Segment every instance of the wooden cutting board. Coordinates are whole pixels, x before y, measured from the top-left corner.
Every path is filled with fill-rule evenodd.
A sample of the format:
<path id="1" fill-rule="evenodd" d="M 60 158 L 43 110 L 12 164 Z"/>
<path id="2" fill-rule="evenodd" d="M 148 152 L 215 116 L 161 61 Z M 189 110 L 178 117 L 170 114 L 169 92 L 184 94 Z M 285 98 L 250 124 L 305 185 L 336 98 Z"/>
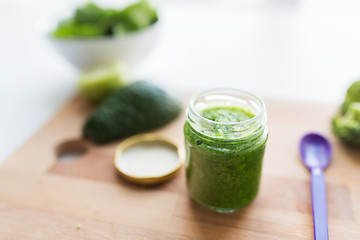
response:
<path id="1" fill-rule="evenodd" d="M 198 205 L 189 198 L 185 184 L 184 169 L 173 179 L 161 185 L 144 187 L 130 184 L 118 177 L 112 164 L 115 146 L 120 142 L 99 146 L 79 142 L 82 125 L 86 117 L 93 109 L 77 96 L 62 108 L 56 116 L 50 121 L 0 167 L 0 240 L 17 239 L 52 239 L 78 240 L 82 239 L 107 240 L 128 239 L 219 239 L 290 240 L 313 239 L 310 185 L 308 171 L 302 166 L 298 151 L 299 141 L 302 135 L 310 131 L 320 132 L 328 137 L 334 146 L 333 162 L 326 172 L 330 239 L 349 240 L 360 239 L 360 151 L 348 148 L 336 140 L 330 133 L 330 118 L 336 111 L 336 106 L 307 103 L 276 101 L 270 100 L 266 101 L 270 134 L 264 161 L 261 189 L 257 198 L 251 205 L 240 211 L 229 214 L 221 214 L 210 211 Z M 180 144 L 183 143 L 183 125 L 185 118 L 183 113 L 177 120 L 157 132 L 172 138 Z M 73 145 L 88 149 L 85 153 L 72 162 L 58 161 L 57 155 Z"/>

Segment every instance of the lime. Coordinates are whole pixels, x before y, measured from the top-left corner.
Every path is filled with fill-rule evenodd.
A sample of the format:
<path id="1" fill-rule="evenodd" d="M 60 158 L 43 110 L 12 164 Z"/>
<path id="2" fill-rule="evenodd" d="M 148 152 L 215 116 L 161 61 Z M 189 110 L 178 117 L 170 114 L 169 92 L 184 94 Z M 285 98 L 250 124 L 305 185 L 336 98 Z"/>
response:
<path id="1" fill-rule="evenodd" d="M 129 83 L 128 82 L 125 65 L 119 62 L 115 62 L 113 63 L 103 64 L 92 68 L 85 71 L 79 76 L 78 86 L 80 94 L 86 99 L 92 102 L 96 103 L 101 101 L 110 94 L 116 90 L 125 86 Z"/>

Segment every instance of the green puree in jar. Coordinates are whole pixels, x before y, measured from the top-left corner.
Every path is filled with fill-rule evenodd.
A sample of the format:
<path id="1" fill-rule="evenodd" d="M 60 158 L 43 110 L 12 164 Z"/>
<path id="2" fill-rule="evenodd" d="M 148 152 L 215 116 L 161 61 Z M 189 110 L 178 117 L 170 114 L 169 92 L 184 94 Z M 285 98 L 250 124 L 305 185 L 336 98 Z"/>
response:
<path id="1" fill-rule="evenodd" d="M 267 136 L 267 131 L 264 135 L 264 129 L 258 133 L 247 137 L 231 138 L 227 138 L 228 129 L 219 129 L 225 134 L 221 136 L 210 137 L 203 132 L 196 131 L 187 121 L 184 130 L 186 141 L 187 160 L 186 164 L 187 170 L 187 183 L 189 192 L 193 199 L 203 205 L 218 211 L 223 212 L 233 211 L 246 206 L 254 200 L 258 192 L 261 173 L 262 164 Z M 254 114 L 239 107 L 227 106 L 218 106 L 204 109 L 198 113 L 205 118 L 220 123 L 228 123 L 241 122 L 253 118 Z M 229 128 L 219 124 L 218 128 Z"/>
<path id="2" fill-rule="evenodd" d="M 255 116 L 250 112 L 238 107 L 228 106 L 219 106 L 221 107 L 217 107 L 207 108 L 201 111 L 200 110 L 200 115 L 207 119 L 217 122 L 227 123 L 231 123 L 245 121 Z"/>

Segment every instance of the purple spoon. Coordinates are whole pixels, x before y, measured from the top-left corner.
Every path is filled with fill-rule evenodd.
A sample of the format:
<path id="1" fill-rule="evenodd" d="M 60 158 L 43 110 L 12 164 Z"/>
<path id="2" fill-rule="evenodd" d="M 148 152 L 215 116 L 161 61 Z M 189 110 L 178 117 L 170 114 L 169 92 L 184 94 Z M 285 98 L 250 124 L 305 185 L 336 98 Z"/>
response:
<path id="1" fill-rule="evenodd" d="M 311 183 L 312 199 L 313 211 L 314 233 L 314 240 L 328 240 L 327 208 L 326 193 L 326 186 L 324 174 L 324 170 L 329 164 L 331 160 L 331 146 L 325 137 L 315 133 L 309 133 L 302 138 L 300 145 L 300 151 L 303 163 L 311 172 Z"/>

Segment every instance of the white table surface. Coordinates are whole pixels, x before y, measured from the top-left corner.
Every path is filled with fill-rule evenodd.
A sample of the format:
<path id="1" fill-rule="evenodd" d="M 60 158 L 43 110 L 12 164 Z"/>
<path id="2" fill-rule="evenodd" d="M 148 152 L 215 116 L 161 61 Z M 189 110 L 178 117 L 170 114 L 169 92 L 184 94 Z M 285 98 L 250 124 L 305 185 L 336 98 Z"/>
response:
<path id="1" fill-rule="evenodd" d="M 342 100 L 345 91 L 351 82 L 360 78 L 360 2 L 356 0 L 185 0 L 172 1 L 161 1 L 163 26 L 159 40 L 152 52 L 135 68 L 134 77 L 148 79 L 164 86 L 178 91 L 195 90 L 202 90 L 215 87 L 226 87 L 246 89 L 264 97 L 339 104 Z M 70 4 L 75 4 L 72 0 L 62 1 L 40 0 L 1 0 L 0 6 L 0 164 L 18 148 L 48 120 L 76 91 L 77 70 L 61 59 L 48 43 L 44 35 L 38 28 L 39 24 L 47 16 Z"/>

